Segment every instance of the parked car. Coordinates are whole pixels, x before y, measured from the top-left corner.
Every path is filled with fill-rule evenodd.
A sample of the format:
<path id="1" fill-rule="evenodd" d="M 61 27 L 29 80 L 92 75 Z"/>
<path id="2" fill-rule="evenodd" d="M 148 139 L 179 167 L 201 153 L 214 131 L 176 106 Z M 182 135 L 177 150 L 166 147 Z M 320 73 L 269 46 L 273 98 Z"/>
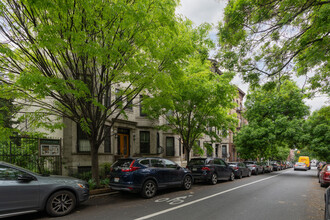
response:
<path id="1" fill-rule="evenodd" d="M 41 175 L 17 166 L 4 162 L 0 161 L 0 218 L 23 214 L 40 211 L 45 209 L 48 214 L 52 216 L 62 216 L 69 213 L 80 203 L 89 199 L 89 186 L 85 181 L 70 177 L 45 175 Z"/>
<path id="2" fill-rule="evenodd" d="M 159 189 L 174 187 L 181 187 L 186 190 L 188 190 L 192 187 L 193 178 L 189 170 L 178 165 L 172 161 L 164 158 L 144 157 L 139 158 L 131 158 L 119 159 L 111 166 L 110 177 L 110 187 L 115 190 L 132 192 L 139 193 L 145 198 L 152 198 Z"/>
<path id="3" fill-rule="evenodd" d="M 324 219 L 326 220 L 330 220 L 330 188 L 329 186 L 325 192 L 325 214 Z"/>
<path id="4" fill-rule="evenodd" d="M 280 163 L 276 161 L 274 161 L 270 164 L 273 166 L 273 171 L 278 171 L 282 170 L 282 167 Z"/>
<path id="5" fill-rule="evenodd" d="M 263 165 L 264 172 L 269 172 L 267 173 L 273 172 L 273 167 L 270 162 L 261 162 L 262 167 Z"/>
<path id="6" fill-rule="evenodd" d="M 235 176 L 233 168 L 229 166 L 226 162 L 219 158 L 194 158 L 189 161 L 187 167 L 190 171 L 191 170 L 194 180 L 208 181 L 212 184 L 216 184 L 218 180 L 228 180 L 233 181 L 235 178 Z"/>
<path id="7" fill-rule="evenodd" d="M 246 177 L 246 176 L 250 177 L 252 173 L 252 172 L 244 163 L 240 162 L 229 162 L 228 165 L 233 168 L 235 175 L 236 178 L 241 179 L 242 177 Z"/>
<path id="8" fill-rule="evenodd" d="M 319 177 L 319 182 L 321 186 L 321 187 L 325 187 L 330 185 L 330 164 L 326 164 L 328 165 L 323 166 L 323 168 L 320 172 Z"/>
<path id="9" fill-rule="evenodd" d="M 320 173 L 323 168 L 323 167 L 327 165 L 327 163 L 323 163 L 319 166 L 321 167 L 316 170 L 318 170 L 317 177 L 319 177 Z"/>
<path id="10" fill-rule="evenodd" d="M 319 174 L 320 172 L 327 163 L 325 162 L 319 162 L 317 166 L 317 172 L 318 170 L 317 177 L 319 177 Z"/>
<path id="11" fill-rule="evenodd" d="M 301 162 L 296 162 L 294 166 L 294 167 L 295 172 L 297 170 L 303 170 L 307 171 L 308 169 L 308 168 L 305 163 Z"/>
<path id="12" fill-rule="evenodd" d="M 264 169 L 263 166 L 261 166 L 258 162 L 254 161 L 245 161 L 244 164 L 251 170 L 252 174 L 257 175 L 260 173 L 264 173 Z"/>

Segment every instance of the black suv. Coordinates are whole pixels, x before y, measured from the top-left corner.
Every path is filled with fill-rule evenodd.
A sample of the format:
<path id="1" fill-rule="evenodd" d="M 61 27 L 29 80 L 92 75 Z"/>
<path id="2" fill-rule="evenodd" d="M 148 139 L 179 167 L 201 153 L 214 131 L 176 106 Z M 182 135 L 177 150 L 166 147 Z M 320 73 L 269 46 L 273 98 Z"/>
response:
<path id="1" fill-rule="evenodd" d="M 125 191 L 132 192 L 140 192 L 143 197 L 148 198 L 152 198 L 156 193 L 158 189 L 173 187 L 181 187 L 187 190 L 191 188 L 193 180 L 193 178 L 190 171 L 186 169 L 167 159 L 151 157 L 152 158 L 143 157 L 141 158 L 130 158 L 120 159 L 113 164 L 111 168 L 110 175 L 110 187 L 115 190 Z"/>
<path id="2" fill-rule="evenodd" d="M 187 167 L 192 173 L 194 180 L 197 180 L 208 181 L 212 184 L 216 184 L 218 180 L 229 180 L 233 181 L 235 178 L 234 170 L 229 166 L 226 162 L 219 158 L 194 158 L 189 161 Z"/>

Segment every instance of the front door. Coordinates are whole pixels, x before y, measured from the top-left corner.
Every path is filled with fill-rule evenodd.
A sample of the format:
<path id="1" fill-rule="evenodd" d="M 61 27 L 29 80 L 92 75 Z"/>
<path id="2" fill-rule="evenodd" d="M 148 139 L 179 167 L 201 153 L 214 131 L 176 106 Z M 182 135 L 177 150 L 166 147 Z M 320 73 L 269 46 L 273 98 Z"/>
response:
<path id="1" fill-rule="evenodd" d="M 124 156 L 124 157 L 128 157 L 130 153 L 129 150 L 129 135 L 127 134 L 118 134 L 118 138 L 117 136 L 118 142 L 118 154 Z"/>

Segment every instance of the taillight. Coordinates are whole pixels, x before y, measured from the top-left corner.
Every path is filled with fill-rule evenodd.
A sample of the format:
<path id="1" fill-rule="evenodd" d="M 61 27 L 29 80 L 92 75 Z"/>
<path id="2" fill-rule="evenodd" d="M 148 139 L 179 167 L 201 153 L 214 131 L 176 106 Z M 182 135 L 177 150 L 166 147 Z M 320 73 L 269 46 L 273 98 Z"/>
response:
<path id="1" fill-rule="evenodd" d="M 324 179 L 329 179 L 330 177 L 330 172 L 325 172 L 324 175 Z"/>
<path id="2" fill-rule="evenodd" d="M 256 167 L 256 165 L 252 165 L 252 167 Z"/>
<path id="3" fill-rule="evenodd" d="M 139 167 L 133 167 L 133 165 L 135 161 L 134 159 L 132 163 L 131 163 L 129 168 L 127 169 L 122 169 L 122 172 L 132 172 L 137 170 L 141 168 Z"/>
<path id="4" fill-rule="evenodd" d="M 236 167 L 233 167 L 234 170 L 238 170 L 240 168 Z"/>
<path id="5" fill-rule="evenodd" d="M 210 168 L 208 167 L 202 167 L 202 169 L 200 170 L 205 171 L 210 171 Z"/>

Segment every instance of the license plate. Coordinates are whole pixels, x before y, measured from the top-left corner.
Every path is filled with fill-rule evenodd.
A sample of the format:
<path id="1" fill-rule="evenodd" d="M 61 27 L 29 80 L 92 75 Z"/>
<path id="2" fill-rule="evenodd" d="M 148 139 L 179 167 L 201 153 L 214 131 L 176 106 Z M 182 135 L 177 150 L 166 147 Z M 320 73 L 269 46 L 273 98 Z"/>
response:
<path id="1" fill-rule="evenodd" d="M 193 168 L 192 171 L 197 171 L 197 168 Z"/>
<path id="2" fill-rule="evenodd" d="M 114 182 L 119 182 L 119 178 L 114 178 Z"/>

